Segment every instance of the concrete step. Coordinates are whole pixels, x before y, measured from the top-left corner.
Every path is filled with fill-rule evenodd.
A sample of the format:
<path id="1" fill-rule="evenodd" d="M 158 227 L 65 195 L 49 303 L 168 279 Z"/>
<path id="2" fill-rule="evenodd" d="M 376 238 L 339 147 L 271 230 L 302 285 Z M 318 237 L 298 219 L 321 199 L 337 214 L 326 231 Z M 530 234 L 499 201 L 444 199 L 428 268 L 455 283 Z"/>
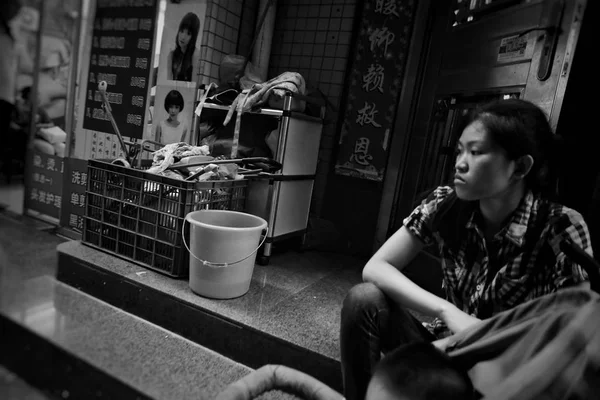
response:
<path id="1" fill-rule="evenodd" d="M 268 266 L 255 266 L 249 293 L 236 299 L 218 300 L 205 298 L 191 292 L 187 279 L 175 279 L 97 250 L 76 240 L 58 245 L 58 260 L 57 279 L 108 303 L 177 334 L 251 368 L 257 368 L 266 364 L 282 364 L 310 374 L 338 391 L 343 390 L 339 357 L 339 329 L 341 305 L 349 289 L 360 281 L 360 268 L 365 261 L 345 256 L 320 252 L 286 252 L 272 256 Z"/>
<path id="2" fill-rule="evenodd" d="M 34 387 L 40 388 L 51 397 L 66 399 L 212 399 L 228 384 L 251 372 L 250 368 L 217 353 L 179 335 L 106 303 L 52 277 L 45 275 L 17 282 L 10 288 L 4 287 L 0 297 L 0 342 L 2 346 L 0 353 L 0 363 Z M 279 392 L 271 392 L 261 398 L 294 398 Z"/>

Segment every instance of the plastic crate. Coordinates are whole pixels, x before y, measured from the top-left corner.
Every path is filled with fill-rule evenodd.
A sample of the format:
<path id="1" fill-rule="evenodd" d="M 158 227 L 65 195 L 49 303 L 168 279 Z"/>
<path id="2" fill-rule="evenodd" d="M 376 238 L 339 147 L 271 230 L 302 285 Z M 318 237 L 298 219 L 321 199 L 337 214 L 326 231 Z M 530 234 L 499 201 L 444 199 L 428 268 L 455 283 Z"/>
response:
<path id="1" fill-rule="evenodd" d="M 214 209 L 243 211 L 248 187 L 248 180 L 229 180 L 198 182 L 188 182 L 149 173 L 142 170 L 150 166 L 150 160 L 142 165 L 142 169 L 127 168 L 99 160 L 88 160 L 88 180 L 86 194 L 86 208 L 82 240 L 85 244 L 173 277 L 185 277 L 189 275 L 189 255 L 182 242 L 182 226 L 185 217 L 189 212 L 202 209 Z"/>

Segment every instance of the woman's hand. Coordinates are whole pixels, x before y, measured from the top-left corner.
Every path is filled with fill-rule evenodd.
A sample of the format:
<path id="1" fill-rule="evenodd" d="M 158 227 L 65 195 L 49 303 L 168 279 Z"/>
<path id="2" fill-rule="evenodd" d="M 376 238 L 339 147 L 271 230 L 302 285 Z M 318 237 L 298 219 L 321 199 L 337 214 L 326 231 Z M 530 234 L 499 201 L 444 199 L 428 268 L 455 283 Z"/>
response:
<path id="1" fill-rule="evenodd" d="M 448 346 L 453 338 L 453 335 L 445 337 L 432 342 L 432 345 L 436 347 L 439 350 L 445 353 Z"/>
<path id="2" fill-rule="evenodd" d="M 454 306 L 450 306 L 441 311 L 440 317 L 452 332 L 456 333 L 466 329 L 480 321 L 481 320 L 466 313 Z"/>

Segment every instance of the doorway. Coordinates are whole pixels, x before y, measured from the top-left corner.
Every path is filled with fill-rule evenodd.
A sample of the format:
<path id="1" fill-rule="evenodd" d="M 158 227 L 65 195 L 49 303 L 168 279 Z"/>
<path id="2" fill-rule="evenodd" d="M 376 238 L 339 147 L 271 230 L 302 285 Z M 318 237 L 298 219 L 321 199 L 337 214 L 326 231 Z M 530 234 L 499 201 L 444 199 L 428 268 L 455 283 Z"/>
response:
<path id="1" fill-rule="evenodd" d="M 405 103 L 399 104 L 400 116 L 396 122 L 378 220 L 375 248 L 379 246 L 402 225 L 402 221 L 416 205 L 424 192 L 447 182 L 453 171 L 453 148 L 460 132 L 462 119 L 476 103 L 495 98 L 519 97 L 529 100 L 539 105 L 548 115 L 553 129 L 557 125 L 586 5 L 586 0 L 567 1 L 563 0 L 449 0 L 426 2 L 427 22 L 415 28 L 421 31 L 422 42 L 413 47 L 414 52 L 407 68 L 407 78 L 417 80 L 411 93 L 404 93 Z M 411 90 L 409 85 L 405 85 L 405 90 Z"/>

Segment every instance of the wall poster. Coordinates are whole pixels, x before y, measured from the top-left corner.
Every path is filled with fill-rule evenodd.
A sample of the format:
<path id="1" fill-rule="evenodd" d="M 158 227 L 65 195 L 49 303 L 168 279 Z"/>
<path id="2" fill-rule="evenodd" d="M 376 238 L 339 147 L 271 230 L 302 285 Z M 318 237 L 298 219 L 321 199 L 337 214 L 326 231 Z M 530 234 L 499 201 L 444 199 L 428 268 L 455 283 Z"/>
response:
<path id="1" fill-rule="evenodd" d="M 157 84 L 175 84 L 175 80 L 179 83 L 194 83 L 198 81 L 200 58 L 200 48 L 204 26 L 207 4 L 207 0 L 184 0 L 175 2 L 168 2 L 165 10 L 164 21 L 160 35 L 160 53 Z"/>
<path id="2" fill-rule="evenodd" d="M 154 128 L 153 132 L 155 140 L 163 144 L 167 144 L 181 142 L 191 143 L 191 131 L 192 127 L 194 106 L 196 94 L 196 90 L 193 86 L 192 88 L 159 84 L 156 88 L 154 114 Z"/>
<path id="3" fill-rule="evenodd" d="M 335 168 L 337 174 L 382 182 L 384 176 L 389 142 L 394 123 L 409 46 L 415 10 L 415 0 L 374 0 L 364 2 L 361 25 L 352 70 L 349 81 L 350 86 L 347 107 L 341 130 L 340 147 Z"/>
<path id="4" fill-rule="evenodd" d="M 107 95 L 115 121 L 122 135 L 131 138 L 141 139 L 144 135 L 147 96 L 151 71 L 157 0 L 97 0 L 86 93 L 83 118 L 83 129 L 114 134 L 114 130 L 107 114 L 102 106 L 102 98 L 98 88 L 98 83 L 105 80 L 108 84 Z"/>
<path id="5" fill-rule="evenodd" d="M 194 112 L 200 69 L 200 49 L 206 18 L 207 0 L 182 0 L 175 2 L 168 2 L 164 12 L 164 17 L 158 29 L 157 44 L 160 54 L 154 64 L 157 64 L 156 79 L 150 110 L 152 130 L 150 138 L 164 144 L 172 143 L 175 137 L 184 138 L 187 143 L 193 143 L 195 139 L 191 133 L 193 126 Z M 180 94 L 184 101 L 184 106 L 172 116 L 165 106 L 165 99 L 169 100 L 170 105 L 177 98 L 176 104 L 180 102 Z M 164 130 L 171 131 L 172 135 L 161 135 Z M 183 130 L 187 130 L 187 135 L 180 134 Z"/>

